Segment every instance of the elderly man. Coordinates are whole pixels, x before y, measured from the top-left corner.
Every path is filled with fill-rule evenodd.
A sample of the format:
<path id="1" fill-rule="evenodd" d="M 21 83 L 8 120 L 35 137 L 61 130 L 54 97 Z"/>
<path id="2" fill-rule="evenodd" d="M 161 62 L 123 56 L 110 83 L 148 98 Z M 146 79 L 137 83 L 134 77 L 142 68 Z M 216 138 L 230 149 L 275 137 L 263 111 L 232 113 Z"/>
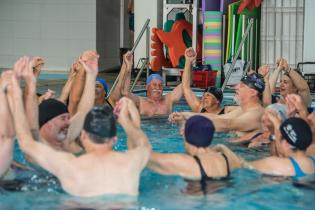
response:
<path id="1" fill-rule="evenodd" d="M 170 119 L 172 122 L 185 120 L 194 115 L 202 115 L 212 120 L 217 132 L 235 131 L 238 136 L 242 136 L 246 133 L 261 130 L 260 120 L 263 113 L 264 109 L 261 104 L 261 100 L 264 89 L 264 80 L 259 74 L 254 73 L 244 76 L 239 84 L 235 87 L 236 95 L 236 100 L 239 100 L 240 106 L 227 114 L 219 115 L 207 113 L 197 113 L 185 112 L 173 113 L 170 115 Z"/>
<path id="2" fill-rule="evenodd" d="M 12 76 L 7 95 L 10 105 L 10 109 L 13 114 L 14 124 L 21 149 L 35 161 L 39 165 L 54 175 L 59 179 L 64 190 L 70 194 L 85 197 L 98 196 L 106 194 L 125 194 L 134 196 L 138 194 L 138 190 L 140 173 L 148 161 L 151 148 L 147 138 L 140 128 L 140 119 L 139 114 L 132 101 L 126 98 L 122 99 L 118 105 L 115 111 L 118 116 L 118 121 L 127 132 L 129 150 L 125 153 L 113 151 L 112 148 L 117 139 L 115 119 L 113 112 L 108 106 L 98 107 L 94 107 L 86 116 L 83 128 L 80 135 L 80 140 L 87 154 L 77 157 L 70 153 L 59 151 L 45 144 L 34 140 L 31 133 L 24 108 L 21 90 L 15 76 Z M 87 70 L 87 83 L 90 80 L 95 82 L 96 73 L 94 68 L 90 68 L 81 61 Z M 91 81 L 91 86 L 84 89 L 94 89 L 95 84 Z M 90 73 L 93 77 L 89 77 Z"/>
<path id="3" fill-rule="evenodd" d="M 126 84 L 122 90 L 122 95 L 126 96 L 134 101 L 139 110 L 141 115 L 146 116 L 167 115 L 171 113 L 173 104 L 178 101 L 179 101 L 183 94 L 181 83 L 169 93 L 164 96 L 163 93 L 163 78 L 158 74 L 152 74 L 147 78 L 146 83 L 147 97 L 141 97 L 133 94 L 128 90 L 129 88 L 131 72 L 129 72 L 124 80 Z"/>
<path id="4" fill-rule="evenodd" d="M 29 125 L 34 139 L 44 142 L 56 149 L 66 151 L 71 151 L 75 153 L 79 152 L 82 150 L 73 141 L 79 136 L 82 129 L 85 116 L 94 105 L 95 85 L 96 76 L 98 71 L 98 56 L 96 53 L 92 59 L 85 62 L 81 60 L 81 64 L 84 68 L 86 72 L 85 88 L 76 114 L 70 118 L 67 108 L 62 102 L 54 99 L 49 99 L 44 101 L 38 106 L 36 94 L 36 79 L 32 71 L 31 64 L 27 57 L 20 58 L 14 66 L 14 71 L 18 78 L 24 79 L 26 84 L 24 94 L 26 114 Z"/>

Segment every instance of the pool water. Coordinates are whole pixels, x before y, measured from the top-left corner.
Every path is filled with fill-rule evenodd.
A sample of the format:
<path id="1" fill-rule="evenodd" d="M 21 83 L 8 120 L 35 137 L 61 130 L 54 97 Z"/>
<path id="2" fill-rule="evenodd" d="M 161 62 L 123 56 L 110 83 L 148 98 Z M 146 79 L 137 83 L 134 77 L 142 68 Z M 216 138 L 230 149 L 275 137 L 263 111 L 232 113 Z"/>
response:
<path id="1" fill-rule="evenodd" d="M 225 186 L 205 196 L 201 195 L 189 195 L 182 192 L 186 189 L 186 182 L 181 178 L 177 176 L 162 176 L 145 168 L 141 176 L 139 198 L 124 196 L 107 196 L 88 199 L 72 197 L 63 192 L 57 180 L 53 177 L 43 172 L 21 172 L 17 174 L 17 179 L 23 179 L 24 181 L 20 191 L 8 191 L 0 188 L 0 209 L 110 209 L 219 209 L 314 209 L 315 188 L 314 179 L 310 180 L 314 183 L 303 186 L 296 186 L 292 180 L 264 176 L 254 171 L 243 169 L 234 170 L 231 174 L 231 178 L 227 181 Z M 184 152 L 183 140 L 179 133 L 179 126 L 169 123 L 167 118 L 142 119 L 141 127 L 148 136 L 152 145 L 153 150 L 164 153 L 175 152 Z M 234 137 L 233 134 L 221 133 L 214 136 L 213 144 L 222 143 L 229 147 L 238 154 L 248 160 L 252 160 L 268 156 L 269 152 L 267 148 L 258 150 L 254 150 L 229 144 L 225 140 Z M 122 151 L 126 150 L 126 136 L 122 128 L 118 127 L 118 141 L 114 148 L 115 150 Z M 189 110 L 189 109 L 182 100 L 174 109 L 178 111 Z M 15 152 L 15 159 L 23 163 L 24 158 L 16 145 Z"/>

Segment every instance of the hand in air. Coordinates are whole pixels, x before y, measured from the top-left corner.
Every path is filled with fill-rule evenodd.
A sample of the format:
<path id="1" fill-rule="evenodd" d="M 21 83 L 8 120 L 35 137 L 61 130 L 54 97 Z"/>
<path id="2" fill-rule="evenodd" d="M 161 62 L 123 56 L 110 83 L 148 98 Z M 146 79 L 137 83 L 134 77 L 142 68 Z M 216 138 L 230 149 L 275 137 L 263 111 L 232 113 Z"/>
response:
<path id="1" fill-rule="evenodd" d="M 14 71 L 17 77 L 17 79 L 21 79 L 25 80 L 26 83 L 29 84 L 33 82 L 36 82 L 36 78 L 33 72 L 33 61 L 30 61 L 28 57 L 24 56 L 19 59 L 18 60 L 14 65 L 13 71 Z"/>
<path id="2" fill-rule="evenodd" d="M 99 55 L 95 52 L 97 51 L 88 51 L 80 57 L 79 62 L 84 68 L 86 72 L 92 74 L 97 75 L 98 71 L 98 63 Z"/>
<path id="3" fill-rule="evenodd" d="M 168 120 L 172 123 L 177 123 L 181 122 L 185 120 L 183 114 L 179 112 L 174 112 L 170 114 Z"/>
<path id="4" fill-rule="evenodd" d="M 258 73 L 261 74 L 265 79 L 267 77 L 268 79 L 269 74 L 269 70 L 270 70 L 268 65 L 264 65 L 262 66 L 258 69 Z"/>
<path id="5" fill-rule="evenodd" d="M 196 53 L 193 48 L 187 48 L 185 51 L 185 57 L 186 61 L 190 62 L 188 63 L 193 63 L 196 59 Z"/>
<path id="6" fill-rule="evenodd" d="M 128 70 L 130 71 L 132 67 L 133 63 L 133 55 L 129 50 L 125 55 L 124 53 L 123 60 L 123 61 L 127 67 L 127 71 Z"/>
<path id="7" fill-rule="evenodd" d="M 31 60 L 33 71 L 36 78 L 38 77 L 41 71 L 43 66 L 44 66 L 45 62 L 43 58 L 42 57 L 36 56 L 37 57 L 33 57 Z"/>
<path id="8" fill-rule="evenodd" d="M 293 117 L 298 113 L 302 111 L 306 108 L 305 107 L 304 103 L 302 99 L 299 95 L 295 94 L 290 94 L 285 98 L 285 102 L 288 108 L 287 113 L 288 117 Z"/>

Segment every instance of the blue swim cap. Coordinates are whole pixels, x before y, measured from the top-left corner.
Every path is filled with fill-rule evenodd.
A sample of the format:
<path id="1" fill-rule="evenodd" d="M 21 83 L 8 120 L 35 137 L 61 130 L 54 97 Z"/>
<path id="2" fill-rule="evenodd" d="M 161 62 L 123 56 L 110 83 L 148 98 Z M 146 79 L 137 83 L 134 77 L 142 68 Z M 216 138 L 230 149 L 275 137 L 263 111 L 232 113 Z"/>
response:
<path id="1" fill-rule="evenodd" d="M 96 81 L 101 83 L 106 93 L 108 92 L 108 86 L 105 80 L 101 78 L 97 77 L 96 80 Z"/>
<path id="2" fill-rule="evenodd" d="M 190 144 L 197 147 L 208 147 L 211 143 L 215 132 L 215 128 L 212 121 L 204 116 L 200 116 L 196 115 L 196 116 L 191 117 L 187 120 L 185 124 L 185 128 L 184 132 L 185 140 Z"/>
<path id="3" fill-rule="evenodd" d="M 151 74 L 147 79 L 146 81 L 146 85 L 151 84 L 149 83 L 153 80 L 159 80 L 163 82 L 163 78 L 158 74 Z"/>

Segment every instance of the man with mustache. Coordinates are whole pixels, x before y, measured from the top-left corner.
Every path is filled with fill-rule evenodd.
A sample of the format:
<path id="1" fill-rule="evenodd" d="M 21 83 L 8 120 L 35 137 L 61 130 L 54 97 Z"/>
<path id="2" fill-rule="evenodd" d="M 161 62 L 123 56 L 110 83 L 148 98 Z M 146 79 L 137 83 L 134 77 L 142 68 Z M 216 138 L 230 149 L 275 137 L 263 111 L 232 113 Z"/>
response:
<path id="1" fill-rule="evenodd" d="M 127 76 L 125 86 L 122 91 L 122 95 L 128 97 L 133 100 L 139 110 L 141 115 L 146 116 L 167 115 L 171 113 L 173 104 L 178 101 L 179 101 L 183 94 L 182 88 L 182 84 L 180 84 L 169 93 L 164 96 L 163 93 L 163 81 L 162 77 L 158 74 L 152 74 L 147 78 L 146 83 L 147 97 L 141 97 L 133 94 L 126 89 L 129 87 L 130 79 L 130 71 Z"/>

